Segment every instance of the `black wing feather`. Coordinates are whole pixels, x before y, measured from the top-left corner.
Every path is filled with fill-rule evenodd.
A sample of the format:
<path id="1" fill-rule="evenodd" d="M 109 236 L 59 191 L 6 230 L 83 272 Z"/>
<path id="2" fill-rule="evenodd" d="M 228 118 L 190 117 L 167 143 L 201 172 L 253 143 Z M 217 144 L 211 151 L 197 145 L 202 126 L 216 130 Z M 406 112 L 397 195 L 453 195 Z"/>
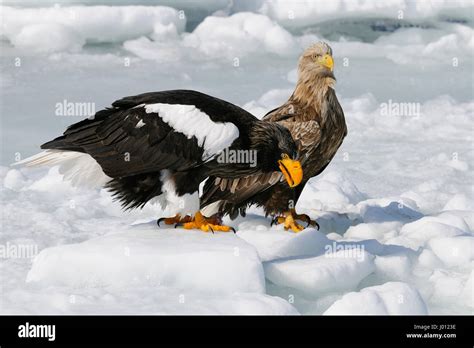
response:
<path id="1" fill-rule="evenodd" d="M 238 142 L 244 141 L 252 124 L 257 120 L 254 116 L 239 107 L 232 104 L 196 91 L 176 90 L 175 91 L 153 92 L 123 98 L 113 103 L 113 107 L 100 111 L 91 119 L 87 119 L 70 126 L 61 137 L 42 145 L 42 149 L 58 149 L 84 152 L 92 156 L 99 163 L 106 174 L 113 178 L 154 172 L 166 169 L 181 171 L 194 167 L 202 163 L 203 146 L 199 146 L 196 137 L 187 138 L 184 134 L 177 132 L 154 113 L 148 113 L 139 105 L 160 103 L 171 104 L 193 105 L 205 113 L 215 122 L 233 122 L 238 128 L 241 136 Z M 146 125 L 136 129 L 137 124 L 141 119 Z"/>
<path id="2" fill-rule="evenodd" d="M 170 104 L 193 105 L 208 115 L 213 122 L 232 122 L 239 130 L 239 137 L 234 141 L 233 146 L 244 146 L 249 144 L 250 129 L 257 120 L 254 116 L 237 106 L 219 99 L 199 92 L 186 90 L 176 90 L 172 91 L 155 92 L 126 97 L 114 102 L 111 107 L 98 112 L 91 118 L 83 120 L 68 127 L 62 136 L 42 145 L 41 148 L 83 152 L 93 157 L 103 169 L 104 173 L 113 179 L 107 185 L 127 209 L 141 207 L 148 201 L 161 193 L 160 170 L 165 169 L 181 173 L 180 180 L 187 189 L 199 185 L 200 175 L 186 175 L 191 170 L 203 168 L 202 163 L 203 145 L 199 146 L 196 136 L 189 138 L 174 129 L 155 113 L 147 113 L 142 105 L 159 103 Z M 145 126 L 137 127 L 139 121 L 145 122 Z"/>

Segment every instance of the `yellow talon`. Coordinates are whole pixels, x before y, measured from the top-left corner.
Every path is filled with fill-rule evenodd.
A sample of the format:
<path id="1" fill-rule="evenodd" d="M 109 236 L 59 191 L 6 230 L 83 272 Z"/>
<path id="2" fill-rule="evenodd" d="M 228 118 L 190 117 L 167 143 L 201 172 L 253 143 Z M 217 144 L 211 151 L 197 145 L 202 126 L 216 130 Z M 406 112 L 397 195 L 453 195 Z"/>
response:
<path id="1" fill-rule="evenodd" d="M 285 217 L 284 226 L 285 230 L 291 229 L 293 232 L 297 233 L 303 230 L 304 228 L 304 227 L 296 222 L 291 214 Z"/>
<path id="2" fill-rule="evenodd" d="M 283 224 L 286 231 L 290 229 L 294 232 L 297 233 L 301 231 L 310 225 L 317 228 L 319 231 L 319 224 L 315 220 L 311 220 L 306 214 L 297 214 L 295 209 L 291 209 L 280 216 L 274 218 L 271 224 Z M 306 221 L 307 225 L 308 226 L 304 227 L 296 222 L 296 220 Z"/>
<path id="3" fill-rule="evenodd" d="M 188 215 L 186 215 L 183 217 L 182 218 L 180 214 L 176 214 L 174 217 L 162 218 L 158 219 L 157 222 L 158 226 L 160 226 L 160 223 L 163 222 L 167 225 L 171 225 L 185 223 L 191 221 L 192 221 L 192 217 Z"/>
<path id="4" fill-rule="evenodd" d="M 203 216 L 200 212 L 197 212 L 192 220 L 193 221 L 183 223 L 182 226 L 185 229 L 199 229 L 204 232 L 212 232 L 217 231 L 226 232 L 233 231 L 235 234 L 235 229 L 229 226 L 219 224 L 218 220 L 214 218 L 207 218 Z"/>

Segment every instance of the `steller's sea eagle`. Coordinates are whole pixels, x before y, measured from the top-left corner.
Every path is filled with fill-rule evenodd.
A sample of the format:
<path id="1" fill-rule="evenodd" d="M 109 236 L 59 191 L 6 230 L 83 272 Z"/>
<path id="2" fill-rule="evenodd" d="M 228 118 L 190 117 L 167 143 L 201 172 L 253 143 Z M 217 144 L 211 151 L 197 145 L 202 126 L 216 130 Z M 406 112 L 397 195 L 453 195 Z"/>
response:
<path id="1" fill-rule="evenodd" d="M 296 187 L 301 181 L 303 176 L 301 165 L 297 160 L 297 147 L 288 129 L 278 124 L 261 121 L 246 111 L 230 103 L 199 92 L 187 90 L 172 90 L 127 97 L 114 102 L 111 108 L 99 111 L 93 117 L 69 126 L 63 135 L 40 146 L 45 151 L 21 162 L 29 166 L 48 164 L 60 164 L 60 172 L 68 179 L 79 182 L 92 181 L 105 185 L 126 209 L 143 207 L 149 200 L 156 199 L 175 216 L 158 220 L 158 224 L 163 220 L 168 224 L 182 225 L 186 229 L 199 229 L 203 231 L 230 231 L 231 227 L 222 225 L 221 219 L 208 219 L 200 213 L 198 192 L 200 183 L 210 176 L 221 178 L 221 182 L 232 181 L 257 173 L 273 184 L 284 180 L 289 187 Z M 222 151 L 254 151 L 256 161 L 252 163 L 218 160 Z"/>
<path id="2" fill-rule="evenodd" d="M 231 218 L 235 218 L 239 213 L 245 217 L 246 208 L 250 205 L 255 204 L 264 208 L 266 215 L 275 216 L 272 223 L 283 223 L 285 228 L 298 232 L 304 228 L 295 220 L 301 220 L 319 228 L 317 223 L 304 214 L 297 214 L 294 208 L 307 181 L 311 178 L 320 174 L 331 161 L 347 133 L 347 129 L 343 111 L 337 99 L 334 88 L 335 82 L 333 71 L 334 64 L 331 47 L 322 41 L 307 48 L 299 59 L 298 70 L 298 80 L 294 92 L 284 104 L 268 113 L 263 119 L 267 123 L 282 125 L 290 131 L 298 146 L 298 159 L 301 163 L 304 175 L 301 185 L 293 189 L 278 182 L 272 182 L 268 180 L 261 174 L 253 174 L 246 177 L 228 181 L 224 188 L 220 183 L 222 179 L 218 176 L 211 177 L 206 183 L 201 201 L 202 212 L 209 215 L 217 215 L 229 214 Z"/>

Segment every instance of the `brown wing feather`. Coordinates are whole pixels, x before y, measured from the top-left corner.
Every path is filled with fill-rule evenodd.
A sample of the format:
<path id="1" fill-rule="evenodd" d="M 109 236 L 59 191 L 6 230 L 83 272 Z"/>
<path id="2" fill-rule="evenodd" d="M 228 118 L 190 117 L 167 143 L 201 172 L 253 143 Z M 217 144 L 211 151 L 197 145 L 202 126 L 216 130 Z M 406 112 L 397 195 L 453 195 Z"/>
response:
<path id="1" fill-rule="evenodd" d="M 311 156 L 311 153 L 315 151 L 319 145 L 321 140 L 321 130 L 318 122 L 314 120 L 299 122 L 291 122 L 284 120 L 286 121 L 278 122 L 283 125 L 289 129 L 298 147 L 299 159 L 303 165 L 307 157 Z"/>
<path id="2" fill-rule="evenodd" d="M 259 173 L 235 179 L 228 179 L 216 177 L 210 177 L 206 182 L 201 199 L 201 207 L 204 207 L 214 202 L 221 201 L 237 204 L 246 200 L 258 193 L 266 190 L 282 180 L 283 176 L 281 172 L 265 173 Z"/>
<path id="3" fill-rule="evenodd" d="M 328 164 L 341 144 L 343 139 L 347 132 L 343 112 L 332 89 L 326 95 L 327 101 L 316 106 L 310 106 L 290 100 L 280 107 L 269 112 L 262 120 L 279 123 L 289 129 L 293 138 L 298 145 L 299 159 L 302 164 L 304 176 L 301 188 L 297 190 L 292 190 L 278 180 L 274 182 L 260 175 L 256 175 L 249 177 L 235 185 L 226 186 L 220 190 L 220 178 L 214 178 L 206 183 L 201 203 L 202 208 L 214 202 L 221 200 L 221 212 L 235 216 L 238 211 L 242 212 L 248 204 L 256 203 L 265 206 L 266 213 L 282 212 L 287 206 L 288 197 L 296 201 L 306 182 L 312 177 L 319 174 Z"/>

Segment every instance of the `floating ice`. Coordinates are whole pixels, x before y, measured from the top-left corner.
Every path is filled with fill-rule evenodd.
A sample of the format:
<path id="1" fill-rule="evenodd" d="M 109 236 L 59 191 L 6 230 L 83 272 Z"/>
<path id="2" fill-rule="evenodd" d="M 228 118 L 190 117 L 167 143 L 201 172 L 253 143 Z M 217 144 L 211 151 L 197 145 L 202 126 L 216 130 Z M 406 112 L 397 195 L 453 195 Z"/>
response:
<path id="1" fill-rule="evenodd" d="M 349 291 L 355 289 L 360 282 L 364 278 L 374 271 L 373 256 L 361 249 L 357 248 L 348 248 L 343 250 L 325 253 L 316 257 L 299 258 L 278 260 L 265 263 L 265 275 L 272 282 L 280 286 L 290 287 L 301 291 L 309 296 L 316 297 L 322 293 Z"/>
<path id="2" fill-rule="evenodd" d="M 293 55 L 297 46 L 295 41 L 291 34 L 277 24 L 271 21 L 268 17 L 252 13 L 238 13 L 228 17 L 208 17 L 190 34 L 184 37 L 184 44 L 187 46 L 197 48 L 206 55 L 213 57 L 225 57 L 233 59 L 242 57 L 250 53 L 264 53 L 268 52 L 283 56 Z"/>
<path id="3" fill-rule="evenodd" d="M 157 230 L 154 224 L 139 225 L 167 215 L 158 205 L 148 204 L 141 210 L 124 213 L 106 190 L 75 188 L 64 182 L 59 169 L 0 168 L 1 243 L 33 244 L 48 257 L 64 255 L 68 263 L 79 266 L 84 247 L 91 244 L 98 253 L 90 258 L 104 263 L 90 267 L 96 280 L 110 285 L 98 288 L 82 268 L 75 277 L 52 263 L 45 259 L 32 268 L 31 259 L 1 259 L 2 313 L 132 313 L 275 314 L 296 313 L 283 289 L 297 293 L 295 305 L 301 312 L 321 314 L 332 305 L 331 313 L 407 313 L 411 307 L 425 314 L 419 295 L 432 314 L 471 314 L 473 306 L 472 233 L 474 226 L 472 187 L 473 168 L 472 135 L 472 90 L 473 28 L 462 19 L 470 12 L 470 2 L 354 1 L 337 1 L 318 6 L 304 3 L 207 1 L 198 3 L 201 18 L 219 11 L 202 23 L 185 2 L 168 1 L 159 3 L 179 7 L 175 9 L 151 6 L 66 6 L 46 8 L 2 7 L 2 100 L 9 101 L 2 104 L 2 165 L 7 165 L 19 158 L 38 153 L 40 144 L 56 136 L 77 119 L 54 116 L 54 104 L 63 100 L 96 102 L 98 110 L 120 97 L 150 91 L 180 88 L 196 89 L 235 103 L 260 116 L 289 99 L 296 81 L 297 54 L 305 47 L 321 39 L 329 42 L 335 53 L 336 92 L 344 110 L 348 126 L 348 136 L 323 174 L 309 182 L 296 209 L 318 220 L 321 230 L 309 229 L 297 234 L 284 231 L 282 226 L 272 226 L 260 208 L 252 208 L 244 219 L 226 222 L 237 228 L 237 235 L 231 237 L 246 245 L 238 260 L 247 259 L 239 266 L 226 256 L 222 237 L 190 232 Z M 198 265 L 216 255 L 205 272 L 191 266 L 192 277 L 177 257 L 169 273 L 156 263 L 148 267 L 168 278 L 146 280 L 147 269 L 135 262 L 123 277 L 133 279 L 130 286 L 120 283 L 120 273 L 101 274 L 98 270 L 115 269 L 108 257 L 123 257 L 118 242 L 105 243 L 116 234 L 131 237 L 142 231 L 154 236 L 168 234 L 181 242 L 168 247 L 174 255 L 195 245 L 199 246 Z M 355 266 L 351 284 L 340 284 L 338 280 L 318 299 L 310 296 L 322 289 L 284 272 L 276 279 L 273 269 L 267 274 L 267 287 L 264 295 L 262 263 L 283 265 L 287 260 L 295 270 L 311 268 L 303 262 L 319 260 L 332 242 L 363 246 L 373 258 L 373 272 L 364 278 L 367 268 Z M 222 273 L 220 258 L 229 267 L 223 279 L 241 278 L 243 283 L 231 283 L 240 293 L 231 293 L 232 287 L 217 281 L 213 286 L 220 294 L 195 289 L 197 274 L 209 277 L 215 266 Z M 419 106 L 420 116 L 380 112 L 391 99 L 391 103 L 413 102 Z M 339 272 L 322 261 L 321 267 L 307 270 L 312 277 L 321 268 L 329 269 L 328 277 Z M 168 257 L 145 248 L 144 258 L 162 260 Z M 403 294 L 405 303 L 386 306 L 390 298 Z M 353 307 L 343 298 L 347 291 L 359 291 L 349 295 L 361 306 Z M 366 292 L 388 281 L 402 281 L 409 285 L 385 286 Z M 301 289 L 305 289 L 306 303 L 297 305 Z M 28 272 L 43 280 L 25 282 Z M 332 34 L 332 18 L 338 22 L 338 33 Z M 188 25 L 186 30 L 179 9 L 184 9 Z M 404 13 L 403 23 L 396 19 L 399 7 Z M 260 13 L 233 15 L 237 11 L 260 11 Z M 355 32 L 359 38 L 338 34 Z M 195 244 L 191 235 L 204 240 Z M 351 269 L 348 261 L 340 271 Z M 393 17 L 393 27 L 384 26 Z M 266 37 L 272 31 L 281 34 Z"/>
<path id="4" fill-rule="evenodd" d="M 430 248 L 440 260 L 441 260 L 449 267 L 455 266 L 468 268 L 472 267 L 471 261 L 474 261 L 474 236 L 454 236 L 456 237 L 435 238 L 430 240 L 428 244 Z"/>
<path id="5" fill-rule="evenodd" d="M 11 41 L 15 47 L 29 51 L 40 53 L 48 53 L 60 51 L 80 51 L 85 42 L 84 38 L 74 30 L 65 25 L 57 23 L 39 23 L 25 26 L 18 33 L 11 36 Z"/>
<path id="6" fill-rule="evenodd" d="M 325 315 L 389 315 L 423 315 L 428 313 L 425 303 L 417 290 L 408 284 L 400 282 L 389 282 L 382 285 L 365 288 L 358 292 L 352 292 L 345 295 L 326 310 Z"/>
<path id="7" fill-rule="evenodd" d="M 27 278 L 27 282 L 40 282 L 46 285 L 59 285 L 73 287 L 95 287 L 136 285 L 165 286 L 190 291 L 211 294 L 242 292 L 264 293 L 265 289 L 263 270 L 255 249 L 232 234 L 227 235 L 223 234 L 209 235 L 199 231 L 191 231 L 168 229 L 157 231 L 154 223 L 150 228 L 141 231 L 138 227 L 130 231 L 112 234 L 80 243 L 60 246 L 44 249 L 35 259 Z"/>
<path id="8" fill-rule="evenodd" d="M 185 26 L 186 18 L 181 18 L 177 10 L 167 7 L 153 6 L 80 6 L 37 8 L 17 8 L 4 6 L 0 9 L 3 20 L 1 34 L 6 36 L 16 47 L 49 52 L 76 49 L 81 48 L 85 41 L 92 43 L 101 43 L 120 42 L 145 35 L 153 35 L 161 36 L 165 27 L 170 32 L 182 32 Z"/>
<path id="9" fill-rule="evenodd" d="M 472 2 L 468 0 L 454 2 L 447 0 L 442 0 L 430 2 L 413 2 L 409 0 L 380 1 L 374 0 L 359 1 L 343 0 L 336 0 L 329 3 L 325 2 L 310 0 L 305 0 L 294 3 L 283 0 L 263 1 L 259 8 L 259 12 L 267 15 L 276 20 L 283 25 L 289 27 L 302 27 L 316 24 L 333 19 L 348 18 L 372 18 L 381 17 L 383 18 L 404 19 L 434 17 L 440 15 L 450 16 L 451 15 L 463 18 L 467 18 L 467 13 L 472 6 Z"/>

